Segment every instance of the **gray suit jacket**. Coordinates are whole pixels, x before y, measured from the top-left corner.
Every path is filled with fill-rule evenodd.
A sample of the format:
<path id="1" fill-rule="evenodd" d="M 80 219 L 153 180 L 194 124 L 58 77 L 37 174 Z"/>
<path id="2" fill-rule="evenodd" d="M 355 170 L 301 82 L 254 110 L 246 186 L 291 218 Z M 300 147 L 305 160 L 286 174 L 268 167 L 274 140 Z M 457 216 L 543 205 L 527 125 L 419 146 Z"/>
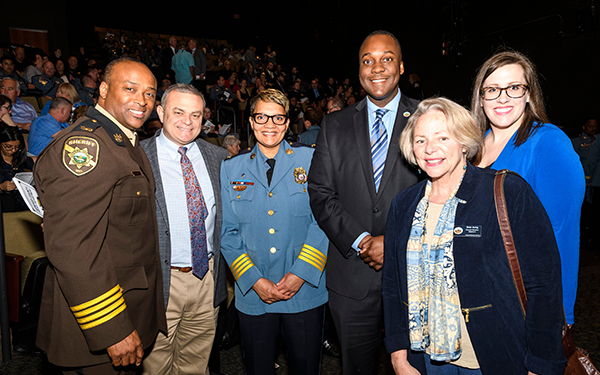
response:
<path id="1" fill-rule="evenodd" d="M 218 306 L 227 296 L 225 263 L 220 252 L 222 211 L 220 180 L 220 169 L 221 163 L 228 155 L 225 149 L 218 147 L 198 138 L 196 142 L 203 156 L 211 181 L 215 197 L 217 210 L 213 238 L 214 278 L 215 289 L 214 294 L 214 307 Z M 171 267 L 171 248 L 168 215 L 157 154 L 156 138 L 162 130 L 158 130 L 154 137 L 142 141 L 141 145 L 146 153 L 153 170 L 156 188 L 155 194 L 156 198 L 156 209 L 158 228 L 159 246 L 162 270 L 164 298 L 166 307 L 169 298 Z"/>
<path id="2" fill-rule="evenodd" d="M 195 80 L 197 75 L 202 74 L 206 76 L 207 61 L 206 56 L 202 48 L 201 47 L 197 47 L 193 55 L 195 65 L 194 70 L 194 75 L 193 80 Z"/>

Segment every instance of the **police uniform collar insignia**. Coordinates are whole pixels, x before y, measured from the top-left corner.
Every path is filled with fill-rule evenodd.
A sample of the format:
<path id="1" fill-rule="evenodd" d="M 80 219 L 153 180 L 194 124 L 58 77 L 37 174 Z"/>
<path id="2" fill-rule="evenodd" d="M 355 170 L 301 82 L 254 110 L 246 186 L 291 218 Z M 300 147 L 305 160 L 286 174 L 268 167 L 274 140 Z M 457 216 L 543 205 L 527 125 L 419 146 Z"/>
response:
<path id="1" fill-rule="evenodd" d="M 304 184 L 307 182 L 307 178 L 306 171 L 301 167 L 297 167 L 299 168 L 295 168 L 294 171 L 295 182 L 299 184 Z"/>
<path id="2" fill-rule="evenodd" d="M 291 155 L 292 155 L 294 151 L 291 149 L 287 149 L 285 150 L 286 154 Z"/>
<path id="3" fill-rule="evenodd" d="M 48 82 L 44 80 L 40 79 L 39 82 L 44 85 L 46 85 Z"/>
<path id="4" fill-rule="evenodd" d="M 82 125 L 80 127 L 81 129 L 89 132 L 93 132 L 95 130 L 90 128 L 89 128 Z"/>
<path id="5" fill-rule="evenodd" d="M 86 174 L 93 170 L 97 166 L 99 154 L 99 145 L 98 141 L 92 138 L 83 136 L 73 136 L 66 139 L 63 147 L 62 158 L 64 166 L 72 173 L 78 177 Z"/>
<path id="6" fill-rule="evenodd" d="M 252 153 L 250 156 L 250 159 L 254 159 L 256 157 L 256 153 Z"/>
<path id="7" fill-rule="evenodd" d="M 116 142 L 121 143 L 123 142 L 123 138 L 121 134 L 118 133 L 114 133 L 113 136 Z"/>

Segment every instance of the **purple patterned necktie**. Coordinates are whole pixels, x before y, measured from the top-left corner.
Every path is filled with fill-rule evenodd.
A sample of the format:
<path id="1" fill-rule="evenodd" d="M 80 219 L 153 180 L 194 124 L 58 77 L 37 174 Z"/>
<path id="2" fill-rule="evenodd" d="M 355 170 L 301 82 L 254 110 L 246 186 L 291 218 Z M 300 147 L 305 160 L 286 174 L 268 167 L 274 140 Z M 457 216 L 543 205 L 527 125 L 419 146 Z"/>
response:
<path id="1" fill-rule="evenodd" d="M 180 162 L 183 174 L 186 193 L 191 242 L 192 258 L 193 274 L 202 279 L 208 270 L 208 255 L 207 250 L 205 221 L 208 215 L 208 211 L 205 203 L 200 185 L 193 169 L 191 161 L 186 155 L 187 147 L 180 147 L 178 151 L 181 155 Z"/>

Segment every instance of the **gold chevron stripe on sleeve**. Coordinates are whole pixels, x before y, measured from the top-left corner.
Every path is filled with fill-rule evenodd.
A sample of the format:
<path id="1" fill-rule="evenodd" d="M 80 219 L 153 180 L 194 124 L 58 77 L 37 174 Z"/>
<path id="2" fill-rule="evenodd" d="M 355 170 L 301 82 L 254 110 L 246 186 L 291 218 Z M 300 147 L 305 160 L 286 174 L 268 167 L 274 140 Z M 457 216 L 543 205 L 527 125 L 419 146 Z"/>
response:
<path id="1" fill-rule="evenodd" d="M 76 306 L 71 306 L 70 309 L 74 312 L 80 311 L 89 308 L 89 307 L 97 304 L 109 298 L 114 294 L 118 292 L 118 294 L 121 294 L 120 289 L 120 285 L 117 284 L 117 285 L 107 292 L 94 299 Z"/>
<path id="2" fill-rule="evenodd" d="M 298 257 L 300 259 L 312 265 L 318 269 L 322 272 L 324 271 L 327 259 L 327 257 L 321 252 L 315 248 L 309 245 L 305 244 L 304 245 Z"/>
<path id="3" fill-rule="evenodd" d="M 255 265 L 250 258 L 247 253 L 244 253 L 235 260 L 230 267 L 235 280 L 237 281 L 246 271 Z"/>
<path id="4" fill-rule="evenodd" d="M 126 307 L 125 303 L 123 303 L 123 304 L 111 313 L 102 318 L 88 324 L 80 325 L 81 330 L 86 330 L 95 327 L 104 323 L 108 321 L 116 316 L 123 311 Z"/>

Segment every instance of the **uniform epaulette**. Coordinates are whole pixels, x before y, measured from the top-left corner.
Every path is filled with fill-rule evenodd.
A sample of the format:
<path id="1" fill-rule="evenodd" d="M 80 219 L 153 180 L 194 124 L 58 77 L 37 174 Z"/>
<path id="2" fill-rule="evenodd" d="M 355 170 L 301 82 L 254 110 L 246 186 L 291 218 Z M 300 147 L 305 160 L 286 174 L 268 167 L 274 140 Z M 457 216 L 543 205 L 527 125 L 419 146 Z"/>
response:
<path id="1" fill-rule="evenodd" d="M 83 121 L 81 122 L 77 125 L 72 128 L 71 131 L 75 131 L 80 130 L 90 132 L 94 132 L 97 128 L 101 127 L 100 123 L 97 121 L 93 119 L 88 119 L 87 121 Z"/>
<path id="2" fill-rule="evenodd" d="M 315 144 L 311 145 L 309 145 L 299 142 L 289 142 L 290 146 L 295 148 L 302 147 L 314 148 L 316 146 Z"/>

